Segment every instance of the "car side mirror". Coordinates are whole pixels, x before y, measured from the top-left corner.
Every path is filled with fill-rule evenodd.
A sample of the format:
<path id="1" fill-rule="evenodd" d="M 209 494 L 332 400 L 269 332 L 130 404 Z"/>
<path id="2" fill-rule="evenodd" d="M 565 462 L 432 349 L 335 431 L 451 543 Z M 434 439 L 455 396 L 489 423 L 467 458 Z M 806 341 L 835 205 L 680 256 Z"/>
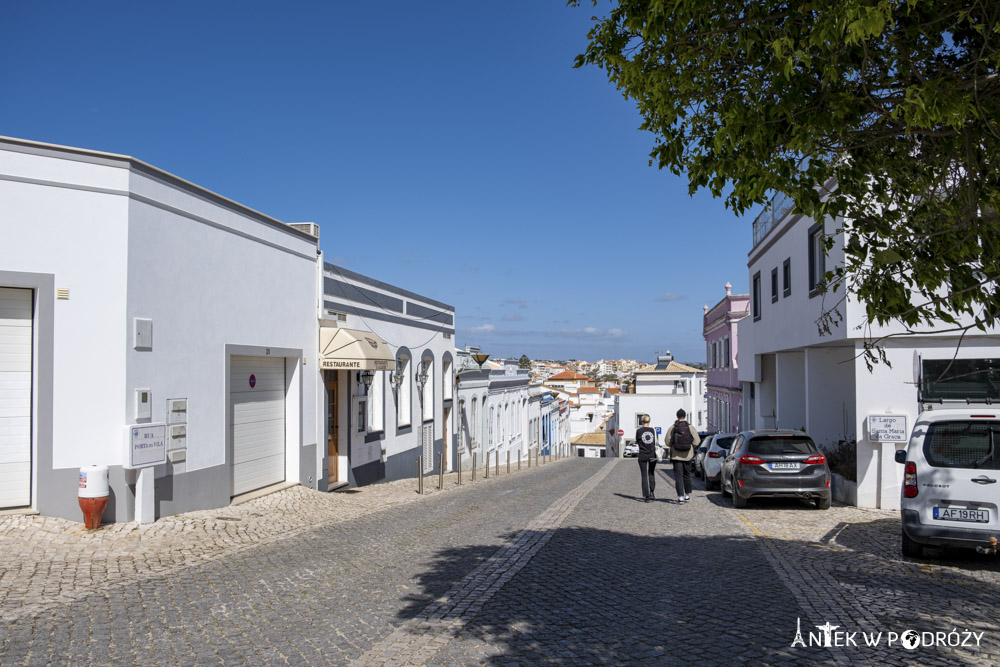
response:
<path id="1" fill-rule="evenodd" d="M 896 450 L 894 458 L 897 463 L 902 464 L 906 464 L 906 450 Z"/>

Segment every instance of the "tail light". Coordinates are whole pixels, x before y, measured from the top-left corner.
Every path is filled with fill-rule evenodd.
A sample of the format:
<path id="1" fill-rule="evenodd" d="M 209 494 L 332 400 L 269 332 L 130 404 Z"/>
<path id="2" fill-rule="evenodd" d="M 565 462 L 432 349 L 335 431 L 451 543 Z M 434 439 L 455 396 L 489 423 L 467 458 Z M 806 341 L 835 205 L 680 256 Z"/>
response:
<path id="1" fill-rule="evenodd" d="M 824 464 L 826 461 L 825 456 L 821 454 L 810 456 L 803 461 L 803 463 L 813 465 Z"/>
<path id="2" fill-rule="evenodd" d="M 909 498 L 913 498 L 918 495 L 917 476 L 916 464 L 911 461 L 905 462 L 904 475 L 904 483 L 903 492 L 905 497 Z"/>
<path id="3" fill-rule="evenodd" d="M 741 464 L 753 465 L 757 465 L 765 463 L 763 459 L 759 457 L 754 455 L 747 454 L 740 457 L 739 462 Z"/>
<path id="4" fill-rule="evenodd" d="M 707 454 L 709 458 L 721 458 L 721 454 L 717 452 L 713 452 L 711 451 Z"/>

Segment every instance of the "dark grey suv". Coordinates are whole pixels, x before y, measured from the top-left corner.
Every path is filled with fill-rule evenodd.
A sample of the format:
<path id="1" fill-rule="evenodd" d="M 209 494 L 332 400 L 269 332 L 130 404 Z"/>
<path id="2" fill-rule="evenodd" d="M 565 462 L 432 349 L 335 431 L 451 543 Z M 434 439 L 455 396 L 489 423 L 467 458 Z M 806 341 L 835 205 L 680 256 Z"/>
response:
<path id="1" fill-rule="evenodd" d="M 751 498 L 768 497 L 793 497 L 815 501 L 817 509 L 829 509 L 831 502 L 830 471 L 825 457 L 806 433 L 794 430 L 753 430 L 739 433 L 723 463 L 721 474 L 721 489 L 724 496 L 732 495 L 733 507 L 743 508 Z"/>

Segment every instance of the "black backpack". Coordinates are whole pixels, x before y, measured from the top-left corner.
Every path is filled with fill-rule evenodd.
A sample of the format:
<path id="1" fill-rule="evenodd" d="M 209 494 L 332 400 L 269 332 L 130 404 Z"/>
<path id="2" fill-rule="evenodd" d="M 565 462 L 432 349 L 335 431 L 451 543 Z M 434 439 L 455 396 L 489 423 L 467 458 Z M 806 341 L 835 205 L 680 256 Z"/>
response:
<path id="1" fill-rule="evenodd" d="M 693 438 L 690 431 L 690 426 L 685 422 L 676 421 L 673 429 L 671 448 L 678 453 L 685 453 L 691 450 L 693 443 Z"/>

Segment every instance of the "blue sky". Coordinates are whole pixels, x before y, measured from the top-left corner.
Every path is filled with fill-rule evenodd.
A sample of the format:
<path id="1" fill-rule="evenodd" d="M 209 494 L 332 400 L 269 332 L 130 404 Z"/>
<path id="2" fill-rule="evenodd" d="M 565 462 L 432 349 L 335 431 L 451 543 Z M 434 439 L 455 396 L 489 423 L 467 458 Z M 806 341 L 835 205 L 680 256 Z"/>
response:
<path id="1" fill-rule="evenodd" d="M 312 221 L 321 225 L 321 246 L 328 261 L 456 306 L 456 345 L 476 344 L 496 356 L 566 359 L 633 358 L 651 362 L 657 350 L 671 349 L 678 360 L 703 361 L 702 306 L 720 300 L 725 282 L 746 293 L 752 216 L 736 217 L 704 191 L 690 198 L 686 179 L 647 166 L 653 137 L 638 130 L 639 115 L 596 68 L 572 69 L 574 56 L 584 49 L 592 14 L 605 14 L 608 4 L 567 8 L 562 0 L 514 0 L 507 2 L 297 2 L 205 1 L 71 3 L 52 0 L 0 1 L 0 135 L 128 154 L 287 222 Z"/>

